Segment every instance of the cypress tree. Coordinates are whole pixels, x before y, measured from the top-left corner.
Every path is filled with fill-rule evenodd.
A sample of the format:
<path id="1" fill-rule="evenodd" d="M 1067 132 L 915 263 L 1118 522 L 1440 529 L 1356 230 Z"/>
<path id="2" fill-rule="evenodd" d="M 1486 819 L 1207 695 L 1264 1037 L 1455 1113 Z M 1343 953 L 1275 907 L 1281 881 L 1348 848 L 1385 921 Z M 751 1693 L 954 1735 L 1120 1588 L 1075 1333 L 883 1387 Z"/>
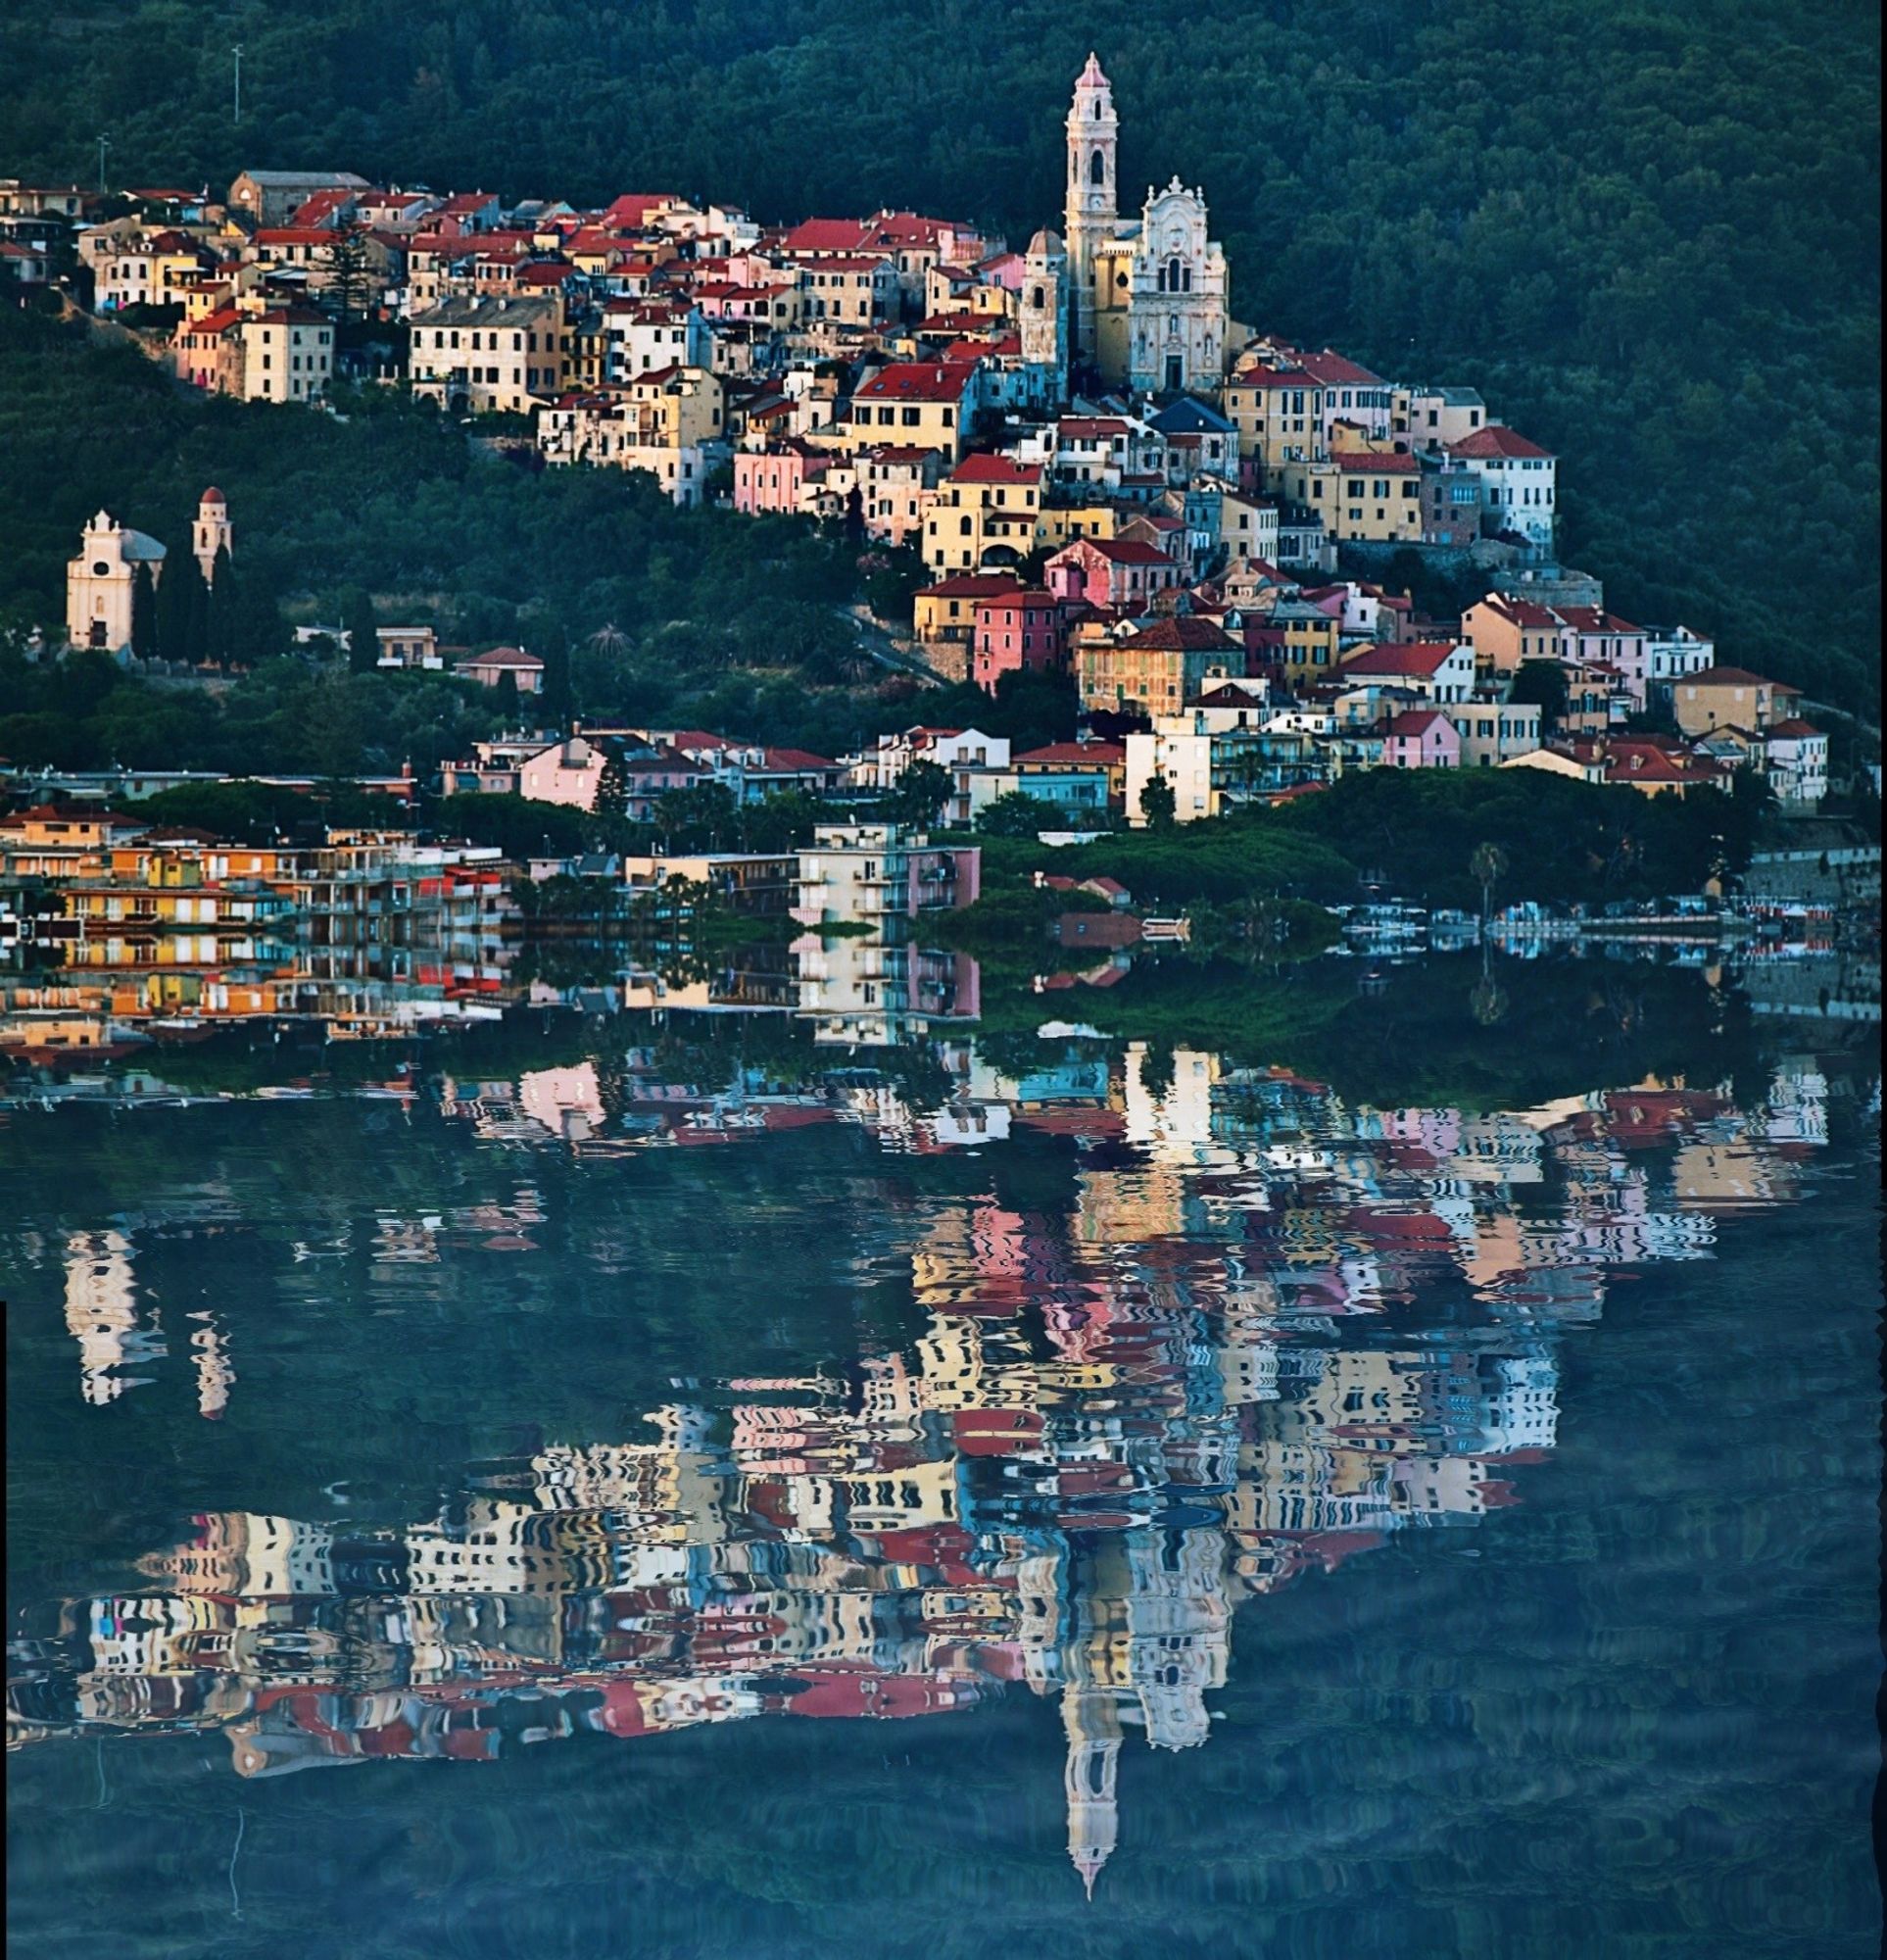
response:
<path id="1" fill-rule="evenodd" d="M 207 611 L 206 657 L 220 667 L 227 667 L 233 659 L 236 603 L 235 578 L 227 547 L 219 547 L 213 563 Z"/>
<path id="2" fill-rule="evenodd" d="M 131 606 L 130 644 L 133 655 L 140 660 L 151 659 L 158 652 L 157 587 L 149 564 L 139 561 L 133 574 Z"/>
<path id="3" fill-rule="evenodd" d="M 349 663 L 351 670 L 358 673 L 374 671 L 378 659 L 377 624 L 370 597 L 363 589 L 356 588 L 348 595 L 346 624 L 349 637 Z"/>
<path id="4" fill-rule="evenodd" d="M 199 633 L 205 595 L 200 567 L 193 554 L 171 554 L 157 592 L 157 647 L 159 656 L 168 662 L 188 663 L 199 656 L 195 635 Z"/>

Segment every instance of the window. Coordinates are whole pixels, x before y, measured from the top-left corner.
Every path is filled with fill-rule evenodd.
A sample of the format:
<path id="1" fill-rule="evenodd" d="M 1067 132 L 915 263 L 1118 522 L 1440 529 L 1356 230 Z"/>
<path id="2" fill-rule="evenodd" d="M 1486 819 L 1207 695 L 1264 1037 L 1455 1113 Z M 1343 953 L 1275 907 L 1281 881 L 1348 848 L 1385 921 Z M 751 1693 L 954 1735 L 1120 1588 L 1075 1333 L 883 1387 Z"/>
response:
<path id="1" fill-rule="evenodd" d="M 1104 185 L 1105 180 L 1105 162 L 1103 153 L 1096 148 L 1090 159 L 1089 173 L 1089 183 L 1096 186 Z M 1098 116 L 1098 103 L 1095 103 L 1095 112 Z"/>

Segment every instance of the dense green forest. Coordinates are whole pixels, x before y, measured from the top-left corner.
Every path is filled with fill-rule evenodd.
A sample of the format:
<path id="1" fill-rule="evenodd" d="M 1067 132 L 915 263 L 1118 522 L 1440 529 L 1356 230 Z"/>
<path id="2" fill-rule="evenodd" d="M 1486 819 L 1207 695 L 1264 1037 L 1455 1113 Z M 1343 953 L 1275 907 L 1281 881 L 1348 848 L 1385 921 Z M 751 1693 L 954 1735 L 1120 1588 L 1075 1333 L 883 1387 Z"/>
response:
<path id="1" fill-rule="evenodd" d="M 1 171 L 89 180 L 104 130 L 117 176 L 222 184 L 242 167 L 346 167 L 378 178 L 597 201 L 630 189 L 737 200 L 766 219 L 911 204 L 977 219 L 1019 240 L 1059 210 L 1066 92 L 1090 44 L 1117 85 L 1125 186 L 1179 175 L 1203 186 L 1233 269 L 1234 315 L 1254 326 L 1336 346 L 1400 377 L 1478 386 L 1507 417 L 1563 456 L 1565 557 L 1605 576 L 1611 603 L 1632 617 L 1716 632 L 1723 654 L 1871 712 L 1878 642 L 1878 15 L 1853 0 L 1812 10 L 1774 0 L 1546 0 L 1522 8 L 1485 0 L 1202 0 L 1182 10 L 1100 0 L 1076 12 L 1040 0 L 708 0 L 607 9 L 556 0 L 520 12 L 489 0 L 243 0 L 214 9 L 163 0 L 0 20 Z M 295 543 L 314 561 L 366 553 L 331 522 Z M 539 538 L 600 491 L 570 485 L 526 535 Z M 229 44 L 245 45 L 243 120 L 231 122 Z M 591 575 L 636 581 L 649 565 L 629 547 Z M 632 528 L 677 551 L 651 501 Z M 459 503 L 419 499 L 452 536 Z M 652 612 L 677 603 L 656 578 L 643 600 Z"/>

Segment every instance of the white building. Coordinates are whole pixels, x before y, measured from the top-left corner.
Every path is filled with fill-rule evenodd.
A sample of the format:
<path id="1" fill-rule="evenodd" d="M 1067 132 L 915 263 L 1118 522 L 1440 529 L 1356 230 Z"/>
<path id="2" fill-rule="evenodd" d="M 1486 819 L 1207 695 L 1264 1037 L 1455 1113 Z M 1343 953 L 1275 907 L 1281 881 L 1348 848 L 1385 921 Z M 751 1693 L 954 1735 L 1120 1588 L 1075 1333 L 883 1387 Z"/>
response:
<path id="1" fill-rule="evenodd" d="M 153 537 L 123 525 L 101 509 L 86 528 L 79 553 L 67 564 L 67 632 L 70 645 L 116 652 L 129 647 L 132 636 L 133 594 L 139 565 L 148 569 L 154 588 L 164 569 L 166 547 Z"/>
<path id="2" fill-rule="evenodd" d="M 1556 457 L 1501 424 L 1490 424 L 1445 447 L 1448 455 L 1470 467 L 1482 481 L 1482 509 L 1494 518 L 1497 529 L 1518 533 L 1534 546 L 1551 549 L 1556 515 Z"/>

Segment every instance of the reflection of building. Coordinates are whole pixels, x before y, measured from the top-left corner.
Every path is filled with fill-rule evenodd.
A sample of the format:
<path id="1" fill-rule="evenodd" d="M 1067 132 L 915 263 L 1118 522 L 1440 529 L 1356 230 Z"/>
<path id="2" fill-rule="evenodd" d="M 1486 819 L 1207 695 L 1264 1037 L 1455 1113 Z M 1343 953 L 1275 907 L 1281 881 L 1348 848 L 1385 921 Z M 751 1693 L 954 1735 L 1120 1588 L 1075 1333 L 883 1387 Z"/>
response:
<path id="1" fill-rule="evenodd" d="M 631 1442 L 553 1443 L 477 1472 L 438 1515 L 376 1531 L 235 1510 L 203 1515 L 187 1541 L 143 1560 L 149 1592 L 72 1601 L 58 1640 L 20 1643 L 9 1717 L 17 1740 L 90 1729 L 226 1730 L 242 1775 L 379 1757 L 489 1759 L 515 1745 L 514 1697 L 532 1696 L 531 1739 L 590 1730 L 621 1739 L 753 1717 L 887 1719 L 966 1710 L 988 1695 L 1023 1689 L 1060 1711 L 1070 1859 L 1088 1887 L 1133 1839 L 1131 1731 L 1158 1749 L 1202 1746 L 1230 1662 L 1235 1607 L 1403 1533 L 1473 1528 L 1515 1497 L 1514 1472 L 1556 1445 L 1556 1329 L 1595 1312 L 1610 1261 L 1692 1255 L 1681 1226 L 1779 1197 L 1825 1082 L 1803 1065 L 1779 1073 L 1766 1113 L 1746 1118 L 1719 1094 L 1654 1084 L 1505 1115 L 1436 1108 L 1350 1111 L 1322 1084 L 1190 1051 L 1109 1059 L 1070 1047 L 1023 1076 L 958 1054 L 943 1118 L 902 1107 L 895 1088 L 725 1091 L 713 1141 L 767 1134 L 766 1116 L 877 1125 L 892 1150 L 987 1140 L 974 1109 L 1076 1140 L 1062 1202 L 957 1188 L 903 1214 L 873 1210 L 879 1251 L 903 1257 L 927 1327 L 911 1345 L 816 1375 L 737 1379 L 653 1410 Z M 498 1145 L 593 1144 L 625 1104 L 670 1143 L 701 1135 L 707 1092 L 658 1080 L 632 1055 L 441 1086 L 438 1114 Z M 110 1401 L 130 1363 L 165 1360 L 154 1315 L 143 1317 L 125 1234 L 98 1231 L 66 1243 L 67 1309 L 88 1399 Z M 377 1222 L 375 1260 L 437 1263 L 460 1242 L 529 1251 L 547 1203 L 526 1184 L 506 1203 Z M 1479 1324 L 1414 1336 L 1382 1313 L 1433 1273 L 1471 1284 Z M 219 1318 L 189 1317 L 200 1408 L 218 1413 L 230 1382 Z"/>

